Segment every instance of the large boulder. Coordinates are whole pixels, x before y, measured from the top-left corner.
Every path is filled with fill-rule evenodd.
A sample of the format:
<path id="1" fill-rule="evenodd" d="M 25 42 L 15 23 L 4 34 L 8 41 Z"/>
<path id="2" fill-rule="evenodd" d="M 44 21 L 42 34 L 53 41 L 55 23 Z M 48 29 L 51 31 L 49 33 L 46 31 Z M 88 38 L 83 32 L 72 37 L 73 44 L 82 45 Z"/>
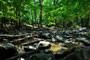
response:
<path id="1" fill-rule="evenodd" d="M 15 47 L 13 47 L 15 46 L 9 43 L 3 43 L 5 44 L 0 44 L 0 60 L 4 60 L 14 56 L 17 55 L 17 51 Z"/>
<path id="2" fill-rule="evenodd" d="M 70 54 L 67 54 L 69 55 L 65 57 L 65 60 L 90 60 L 90 49 L 84 48 L 76 48 L 75 51 Z"/>

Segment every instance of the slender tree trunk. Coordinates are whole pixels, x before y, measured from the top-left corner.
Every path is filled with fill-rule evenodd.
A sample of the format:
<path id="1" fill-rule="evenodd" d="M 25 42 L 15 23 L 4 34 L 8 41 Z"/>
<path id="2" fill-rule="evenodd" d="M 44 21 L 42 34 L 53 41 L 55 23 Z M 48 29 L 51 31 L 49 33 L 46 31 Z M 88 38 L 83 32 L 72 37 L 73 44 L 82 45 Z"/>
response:
<path id="1" fill-rule="evenodd" d="M 37 19 L 36 21 L 37 17 L 37 8 L 35 8 L 34 13 L 35 25 L 36 27 L 37 25 Z M 36 2 L 35 0 L 33 1 Z M 35 2 L 34 4 L 36 4 Z"/>
<path id="2" fill-rule="evenodd" d="M 34 15 L 35 13 L 35 27 L 36 25 L 36 21 L 37 23 L 36 18 L 37 20 L 36 9 Z"/>
<path id="3" fill-rule="evenodd" d="M 15 25 L 16 29 L 20 28 L 18 26 L 18 23 L 16 22 L 14 22 L 14 27 Z M 18 12 L 18 8 L 16 6 L 16 18 L 17 20 Z"/>
<path id="4" fill-rule="evenodd" d="M 11 23 L 11 27 L 13 24 L 13 20 L 10 16 Z"/>
<path id="5" fill-rule="evenodd" d="M 31 8 L 31 10 L 32 20 L 32 24 L 34 30 L 34 26 L 33 17 L 33 12 Z"/>
<path id="6" fill-rule="evenodd" d="M 81 18 L 81 26 L 84 27 L 84 20 L 85 19 Z"/>
<path id="7" fill-rule="evenodd" d="M 20 15 L 20 11 L 18 12 L 19 20 L 19 28 L 21 28 L 21 20 Z"/>
<path id="8" fill-rule="evenodd" d="M 54 7 L 55 7 L 56 3 L 56 2 L 57 1 L 53 0 L 53 3 Z M 55 29 L 56 27 L 56 22 L 57 22 L 55 18 L 54 23 L 55 21 Z M 56 15 L 55 13 L 54 16 Z M 57 8 L 55 8 L 53 8 L 55 9 Z"/>
<path id="9" fill-rule="evenodd" d="M 5 18 L 4 8 L 2 8 L 3 16 L 1 20 L 2 20 L 1 25 L 2 29 L 4 26 L 4 16 Z"/>
<path id="10" fill-rule="evenodd" d="M 86 27 L 89 27 L 89 18 L 87 18 L 86 25 Z"/>
<path id="11" fill-rule="evenodd" d="M 0 11 L 2 11 L 2 4 L 0 0 Z M 2 24 L 1 23 L 2 23 L 2 19 L 0 18 L 0 25 L 2 28 Z"/>
<path id="12" fill-rule="evenodd" d="M 40 4 L 40 21 L 39 22 L 41 28 L 42 26 L 42 0 L 39 0 Z"/>

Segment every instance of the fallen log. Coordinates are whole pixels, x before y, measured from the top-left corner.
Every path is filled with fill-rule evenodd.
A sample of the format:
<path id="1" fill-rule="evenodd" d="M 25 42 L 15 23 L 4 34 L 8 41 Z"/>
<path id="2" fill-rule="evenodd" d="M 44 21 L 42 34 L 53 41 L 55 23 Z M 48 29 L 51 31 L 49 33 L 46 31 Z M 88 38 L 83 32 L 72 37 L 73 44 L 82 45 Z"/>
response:
<path id="1" fill-rule="evenodd" d="M 26 39 L 31 38 L 31 36 L 26 36 L 26 37 L 18 39 L 17 39 L 10 41 L 10 43 L 14 43 L 20 41 L 22 41 Z"/>
<path id="2" fill-rule="evenodd" d="M 21 44 L 20 46 L 24 46 L 31 45 L 35 43 L 40 43 L 38 42 L 45 40 L 43 39 L 39 40 L 28 41 L 26 42 Z"/>
<path id="3" fill-rule="evenodd" d="M 0 37 L 12 37 L 10 38 L 15 37 L 19 37 L 28 35 L 28 32 L 27 34 L 17 35 L 12 35 L 4 34 L 0 34 Z"/>

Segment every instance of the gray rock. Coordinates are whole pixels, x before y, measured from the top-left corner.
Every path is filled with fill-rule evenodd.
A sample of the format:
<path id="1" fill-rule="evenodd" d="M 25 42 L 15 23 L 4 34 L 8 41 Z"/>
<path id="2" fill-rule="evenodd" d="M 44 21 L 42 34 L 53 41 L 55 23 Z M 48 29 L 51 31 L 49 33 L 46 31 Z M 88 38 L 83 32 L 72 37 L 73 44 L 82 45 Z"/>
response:
<path id="1" fill-rule="evenodd" d="M 53 36 L 52 38 L 52 42 L 56 42 L 56 40 Z"/>
<path id="2" fill-rule="evenodd" d="M 38 50 L 42 50 L 49 49 L 51 47 L 50 42 L 44 41 L 40 41 L 36 47 Z"/>
<path id="3" fill-rule="evenodd" d="M 82 27 L 84 28 L 80 28 L 79 31 L 82 32 L 82 31 L 85 32 L 88 30 L 86 27 Z"/>
<path id="4" fill-rule="evenodd" d="M 36 50 L 36 47 L 32 46 L 23 46 L 25 51 L 25 52 L 34 51 Z"/>
<path id="5" fill-rule="evenodd" d="M 51 38 L 51 34 L 47 31 L 48 32 L 45 31 L 43 32 L 42 32 L 40 36 L 41 36 L 41 38 L 47 39 Z"/>
<path id="6" fill-rule="evenodd" d="M 86 40 L 86 38 L 76 38 L 77 42 L 78 41 Z"/>
<path id="7" fill-rule="evenodd" d="M 57 32 L 57 30 L 50 30 L 48 31 L 52 34 L 56 34 Z"/>
<path id="8" fill-rule="evenodd" d="M 56 37 L 57 41 L 64 42 L 64 40 L 62 36 L 58 35 L 56 35 Z"/>
<path id="9" fill-rule="evenodd" d="M 83 43 L 85 45 L 90 45 L 90 41 L 86 40 L 86 38 L 76 38 L 76 41 Z"/>
<path id="10" fill-rule="evenodd" d="M 64 48 L 65 44 L 64 43 L 60 43 L 57 45 L 63 46 Z"/>

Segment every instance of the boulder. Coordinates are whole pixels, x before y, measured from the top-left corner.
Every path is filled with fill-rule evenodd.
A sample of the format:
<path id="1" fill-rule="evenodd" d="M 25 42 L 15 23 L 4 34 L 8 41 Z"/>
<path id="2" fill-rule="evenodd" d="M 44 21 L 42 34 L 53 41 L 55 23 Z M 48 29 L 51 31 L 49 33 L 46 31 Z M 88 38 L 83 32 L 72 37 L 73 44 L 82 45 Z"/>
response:
<path id="1" fill-rule="evenodd" d="M 56 35 L 56 37 L 57 41 L 64 42 L 64 38 L 60 35 Z"/>
<path id="2" fill-rule="evenodd" d="M 52 57 L 49 57 L 48 54 L 43 53 L 45 52 L 41 52 L 39 53 L 38 53 L 31 55 L 29 59 L 27 60 L 52 60 Z"/>
<path id="3" fill-rule="evenodd" d="M 79 47 L 80 48 L 76 48 L 75 51 L 65 57 L 65 60 L 90 60 L 90 54 L 89 49 L 87 49 Z"/>
<path id="4" fill-rule="evenodd" d="M 88 29 L 85 27 L 81 28 L 78 30 L 81 32 L 86 32 Z"/>
<path id="5" fill-rule="evenodd" d="M 40 35 L 40 37 L 46 39 L 50 39 L 51 38 L 51 34 L 47 31 L 43 31 Z"/>
<path id="6" fill-rule="evenodd" d="M 59 31 L 55 30 L 50 30 L 48 31 L 52 34 L 55 34 Z"/>
<path id="7" fill-rule="evenodd" d="M 0 60 L 4 60 L 14 56 L 17 55 L 17 51 L 15 47 L 13 47 L 15 46 L 10 43 L 2 43 L 4 44 L 0 44 Z"/>
<path id="8" fill-rule="evenodd" d="M 87 46 L 90 45 L 90 41 L 86 40 L 86 38 L 76 38 L 76 41 L 80 42 Z"/>
<path id="9" fill-rule="evenodd" d="M 37 49 L 42 50 L 49 49 L 51 47 L 50 42 L 44 41 L 40 41 L 36 47 Z"/>

